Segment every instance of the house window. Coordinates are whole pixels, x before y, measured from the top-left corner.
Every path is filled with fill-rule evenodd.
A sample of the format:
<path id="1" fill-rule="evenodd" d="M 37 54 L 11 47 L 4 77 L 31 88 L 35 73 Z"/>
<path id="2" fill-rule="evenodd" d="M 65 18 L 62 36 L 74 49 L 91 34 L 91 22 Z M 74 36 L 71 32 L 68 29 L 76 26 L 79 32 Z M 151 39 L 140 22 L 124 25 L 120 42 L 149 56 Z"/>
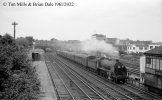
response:
<path id="1" fill-rule="evenodd" d="M 155 46 L 156 49 L 158 46 Z"/>
<path id="2" fill-rule="evenodd" d="M 150 49 L 154 48 L 152 47 L 154 46 L 150 46 Z"/>
<path id="3" fill-rule="evenodd" d="M 147 47 L 143 48 L 146 50 L 147 50 Z"/>
<path id="4" fill-rule="evenodd" d="M 135 47 L 132 48 L 135 50 Z"/>
<path id="5" fill-rule="evenodd" d="M 162 70 L 162 59 L 160 59 L 160 70 Z"/>
<path id="6" fill-rule="evenodd" d="M 152 68 L 155 69 L 156 65 L 156 59 L 154 57 L 152 63 L 153 64 Z"/>
<path id="7" fill-rule="evenodd" d="M 146 58 L 146 64 L 151 64 L 151 58 Z"/>
<path id="8" fill-rule="evenodd" d="M 160 60 L 158 58 L 156 61 L 156 69 L 159 70 L 160 70 Z"/>
<path id="9" fill-rule="evenodd" d="M 152 61 L 151 57 L 146 57 L 146 67 L 151 68 L 152 68 Z"/>

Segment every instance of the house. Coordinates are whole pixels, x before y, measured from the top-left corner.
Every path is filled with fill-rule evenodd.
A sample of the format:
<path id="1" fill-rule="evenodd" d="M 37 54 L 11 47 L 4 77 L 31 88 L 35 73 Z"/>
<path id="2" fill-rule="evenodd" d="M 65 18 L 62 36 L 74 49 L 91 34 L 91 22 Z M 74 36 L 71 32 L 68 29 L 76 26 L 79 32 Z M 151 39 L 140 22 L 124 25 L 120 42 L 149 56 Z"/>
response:
<path id="1" fill-rule="evenodd" d="M 127 46 L 127 53 L 142 53 L 147 51 L 148 49 L 148 45 L 142 44 L 131 44 Z"/>
<path id="2" fill-rule="evenodd" d="M 156 43 L 152 44 L 149 44 L 148 50 L 150 50 L 156 48 L 160 46 L 160 44 L 154 44 Z"/>
<path id="3" fill-rule="evenodd" d="M 156 48 L 160 46 L 159 44 L 144 44 L 140 43 L 142 44 L 131 44 L 127 46 L 127 53 L 143 53 L 149 50 Z"/>

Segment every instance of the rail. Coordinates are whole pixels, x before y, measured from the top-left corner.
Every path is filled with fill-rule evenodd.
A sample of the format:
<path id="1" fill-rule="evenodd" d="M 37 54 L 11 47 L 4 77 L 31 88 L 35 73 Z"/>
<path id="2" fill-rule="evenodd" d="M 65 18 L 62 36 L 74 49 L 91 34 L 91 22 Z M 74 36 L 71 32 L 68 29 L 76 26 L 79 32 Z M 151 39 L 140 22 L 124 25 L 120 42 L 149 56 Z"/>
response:
<path id="1" fill-rule="evenodd" d="M 67 100 L 67 98 L 71 100 L 75 100 L 71 93 L 69 91 L 62 79 L 61 79 L 59 75 L 55 70 L 51 69 L 50 65 L 51 67 L 51 64 L 49 60 L 48 62 L 46 61 L 45 60 L 49 74 L 52 81 L 52 83 L 55 89 L 57 97 L 58 100 Z M 64 91 L 60 91 L 60 87 L 59 89 L 60 85 Z M 54 81 L 54 79 L 57 80 L 55 79 L 59 80 L 58 79 L 62 81 L 57 82 L 59 81 Z M 64 92 L 64 95 L 61 93 Z M 45 58 L 47 59 L 46 55 Z"/>
<path id="2" fill-rule="evenodd" d="M 93 89 L 91 89 L 85 84 L 83 82 L 76 78 L 75 78 L 74 74 L 73 76 L 62 68 L 62 66 L 61 66 L 57 63 L 56 62 L 57 67 L 57 69 L 56 67 L 57 72 L 61 73 L 61 75 L 65 75 L 62 77 L 67 77 L 63 79 L 67 79 L 70 80 L 71 83 L 69 84 L 73 83 L 74 86 L 74 84 L 79 88 L 78 92 L 80 90 L 82 91 L 78 93 L 83 93 L 82 96 L 83 94 L 85 95 L 79 98 L 82 98 L 92 100 L 94 100 L 90 98 L 96 98 L 98 100 L 106 100 L 104 99 L 94 92 L 91 90 Z"/>
<path id="3" fill-rule="evenodd" d="M 87 77 L 90 77 L 86 80 L 89 80 L 96 79 L 91 82 L 94 82 L 99 81 L 96 83 L 101 85 L 99 86 L 103 86 L 99 88 L 108 89 L 109 87 L 109 92 L 110 91 L 113 93 L 112 95 L 114 95 L 114 92 L 116 91 L 117 92 L 125 96 L 125 98 L 130 99 L 137 98 L 135 99 L 139 98 L 137 99 L 142 99 L 143 100 L 143 98 L 138 95 L 126 90 L 122 91 L 124 90 L 117 91 L 120 90 L 116 88 L 120 88 L 113 85 L 109 86 L 102 81 L 100 81 L 97 79 L 95 78 L 97 77 L 92 76 L 94 77 L 90 76 L 88 76 L 90 75 L 86 73 L 82 71 L 81 73 L 80 71 L 80 74 L 83 73 L 82 75 L 85 74 L 87 79 Z M 77 68 L 75 67 L 71 68 L 73 69 Z M 110 88 L 113 89 L 111 91 Z M 117 98 L 117 94 L 115 95 Z M 71 67 L 73 66 L 71 65 L 70 65 Z M 112 91 L 113 90 L 115 90 L 115 91 Z M 118 97 L 119 98 L 121 97 Z M 119 94 L 118 95 L 119 96 Z"/>
<path id="4" fill-rule="evenodd" d="M 150 98 L 154 98 L 154 99 L 160 99 L 155 97 L 155 96 L 152 95 L 152 96 L 149 96 L 150 94 L 148 94 L 146 92 L 143 92 L 143 94 L 147 95 L 144 97 L 148 99 L 148 97 Z M 144 86 L 140 83 L 136 81 L 133 81 L 136 82 L 136 84 L 139 84 L 142 87 Z M 71 65 L 72 66 L 72 65 Z M 93 78 L 94 78 L 94 77 Z M 141 92 L 140 93 L 141 93 Z M 148 97 L 147 97 L 148 96 Z"/>

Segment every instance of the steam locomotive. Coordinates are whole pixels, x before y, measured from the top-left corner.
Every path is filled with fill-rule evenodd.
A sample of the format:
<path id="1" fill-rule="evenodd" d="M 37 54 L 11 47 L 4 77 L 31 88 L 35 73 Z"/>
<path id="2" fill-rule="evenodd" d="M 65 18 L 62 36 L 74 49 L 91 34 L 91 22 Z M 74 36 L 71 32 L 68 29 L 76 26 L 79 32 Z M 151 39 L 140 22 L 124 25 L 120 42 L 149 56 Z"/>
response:
<path id="1" fill-rule="evenodd" d="M 127 70 L 125 66 L 120 62 L 118 61 L 120 60 L 111 59 L 103 57 L 90 56 L 83 54 L 77 54 L 72 52 L 62 51 L 57 51 L 57 54 L 61 56 L 69 59 L 85 66 L 86 68 L 95 72 L 99 75 L 103 77 L 107 78 L 118 83 L 120 82 L 121 83 L 125 83 L 127 78 Z"/>

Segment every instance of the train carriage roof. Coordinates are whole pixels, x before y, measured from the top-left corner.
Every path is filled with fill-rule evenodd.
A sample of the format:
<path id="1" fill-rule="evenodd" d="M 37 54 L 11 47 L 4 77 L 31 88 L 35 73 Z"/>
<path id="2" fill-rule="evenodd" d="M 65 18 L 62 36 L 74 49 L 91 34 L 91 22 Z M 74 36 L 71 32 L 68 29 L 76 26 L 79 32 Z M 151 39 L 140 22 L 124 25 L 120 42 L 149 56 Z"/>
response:
<path id="1" fill-rule="evenodd" d="M 62 52 L 72 55 L 77 56 L 83 58 L 87 58 L 88 56 L 88 55 L 80 53 L 75 52 L 63 51 Z"/>
<path id="2" fill-rule="evenodd" d="M 162 46 L 155 48 L 144 53 L 146 55 L 158 55 L 162 56 Z"/>
<path id="3" fill-rule="evenodd" d="M 88 56 L 89 55 L 81 54 L 74 54 L 77 56 L 81 58 L 87 58 Z"/>

